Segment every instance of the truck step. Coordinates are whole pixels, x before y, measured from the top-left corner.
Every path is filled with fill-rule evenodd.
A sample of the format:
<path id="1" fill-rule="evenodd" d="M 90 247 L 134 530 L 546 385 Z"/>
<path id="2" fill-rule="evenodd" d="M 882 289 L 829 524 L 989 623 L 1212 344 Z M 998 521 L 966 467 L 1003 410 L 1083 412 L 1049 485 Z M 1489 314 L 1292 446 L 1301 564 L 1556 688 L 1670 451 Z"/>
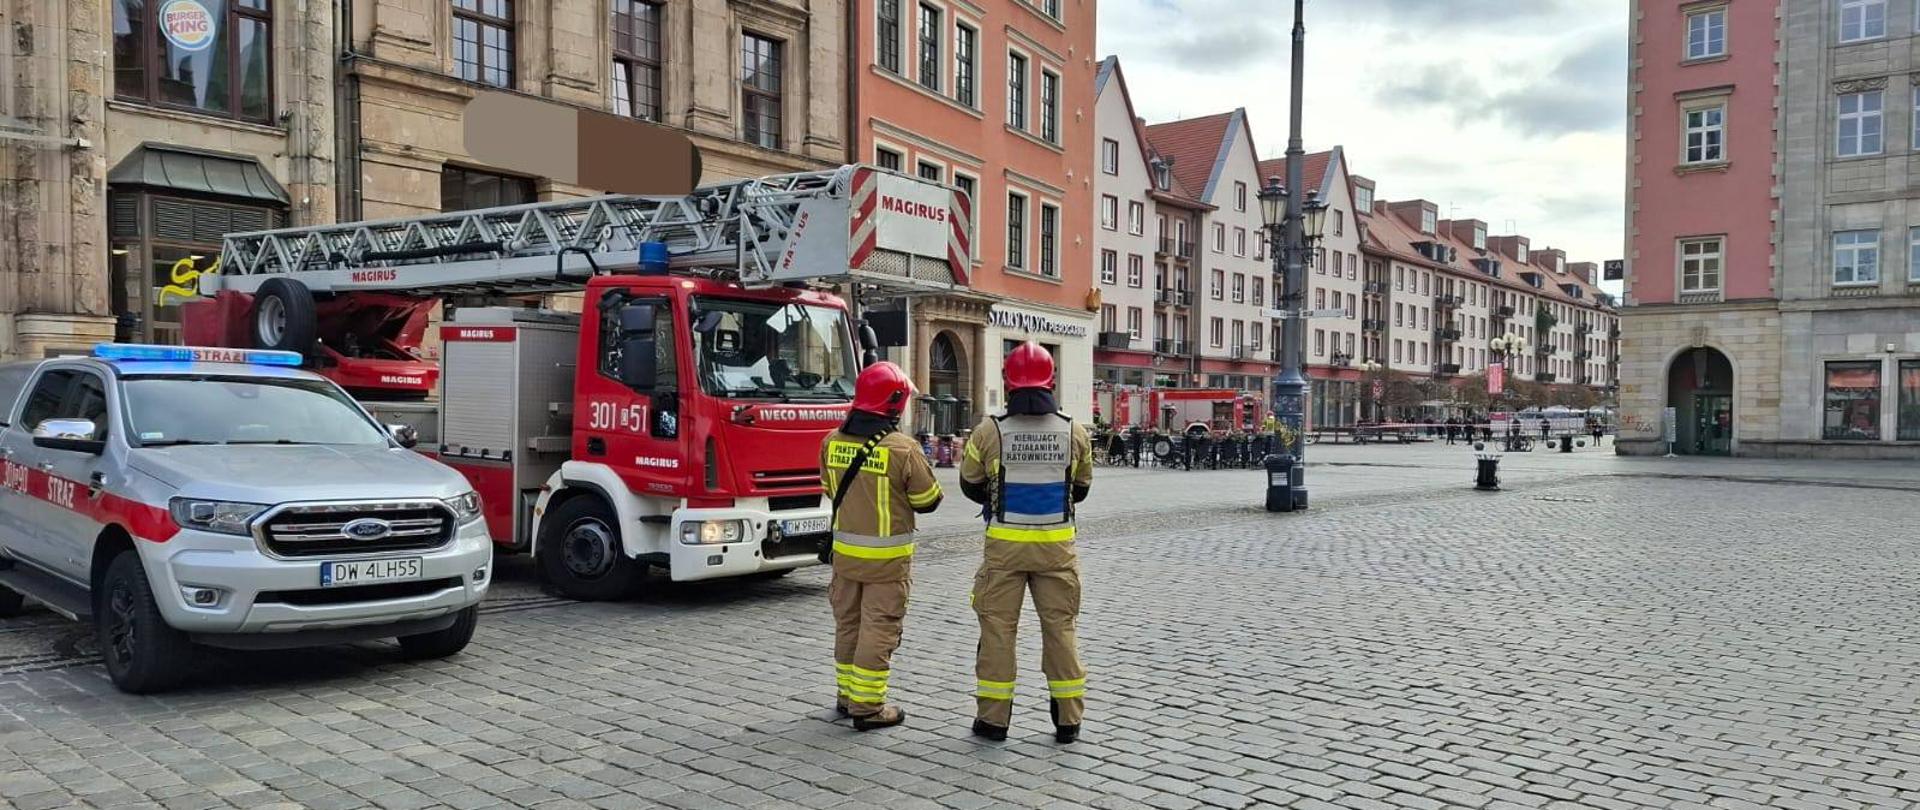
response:
<path id="1" fill-rule="evenodd" d="M 76 621 L 87 621 L 91 619 L 92 608 L 88 593 L 83 589 L 65 580 L 43 572 L 28 565 L 15 565 L 0 571 L 0 584 L 43 604 L 54 612 Z"/>

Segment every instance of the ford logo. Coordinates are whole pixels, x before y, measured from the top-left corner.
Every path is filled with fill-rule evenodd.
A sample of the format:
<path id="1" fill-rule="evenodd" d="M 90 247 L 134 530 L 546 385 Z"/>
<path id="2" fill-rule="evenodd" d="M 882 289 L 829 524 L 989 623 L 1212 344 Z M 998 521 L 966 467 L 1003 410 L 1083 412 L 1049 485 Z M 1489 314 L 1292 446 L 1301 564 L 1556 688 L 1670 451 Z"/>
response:
<path id="1" fill-rule="evenodd" d="M 374 518 L 362 518 L 346 523 L 341 530 L 341 534 L 349 539 L 368 541 L 383 539 L 391 534 L 393 528 L 387 521 Z"/>

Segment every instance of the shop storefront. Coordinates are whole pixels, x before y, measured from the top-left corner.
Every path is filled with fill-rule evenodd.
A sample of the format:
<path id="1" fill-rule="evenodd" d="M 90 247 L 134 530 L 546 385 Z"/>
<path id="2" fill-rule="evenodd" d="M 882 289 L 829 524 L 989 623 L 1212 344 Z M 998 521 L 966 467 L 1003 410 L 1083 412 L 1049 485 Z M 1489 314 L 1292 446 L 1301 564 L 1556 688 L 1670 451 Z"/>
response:
<path id="1" fill-rule="evenodd" d="M 982 345 L 988 348 L 982 370 L 986 386 L 985 412 L 997 411 L 1004 403 L 1001 364 L 1004 357 L 1023 341 L 1034 340 L 1054 355 L 1057 370 L 1056 393 L 1060 409 L 1079 420 L 1090 421 L 1092 416 L 1095 342 L 1093 338 L 1094 318 L 1092 313 L 998 302 L 989 307 Z"/>

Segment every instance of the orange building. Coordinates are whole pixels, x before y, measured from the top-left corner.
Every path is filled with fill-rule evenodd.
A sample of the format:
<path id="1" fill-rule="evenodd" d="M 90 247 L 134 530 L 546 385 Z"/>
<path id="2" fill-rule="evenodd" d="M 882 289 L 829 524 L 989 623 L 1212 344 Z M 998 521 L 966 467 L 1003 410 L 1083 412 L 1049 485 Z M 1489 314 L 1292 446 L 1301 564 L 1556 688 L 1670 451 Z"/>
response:
<path id="1" fill-rule="evenodd" d="M 969 293 L 911 301 L 905 347 L 889 348 L 890 358 L 906 366 L 924 397 L 934 398 L 913 427 L 947 432 L 1003 405 L 1000 364 L 1009 347 L 1029 337 L 1052 349 L 1058 361 L 1060 406 L 1083 421 L 1090 416 L 1095 314 L 1099 308 L 1092 282 L 1095 0 L 858 0 L 851 9 L 854 33 L 849 56 L 853 88 L 849 105 L 856 159 L 952 185 L 972 199 L 974 286 Z M 868 302 L 875 309 L 887 309 L 887 302 Z"/>

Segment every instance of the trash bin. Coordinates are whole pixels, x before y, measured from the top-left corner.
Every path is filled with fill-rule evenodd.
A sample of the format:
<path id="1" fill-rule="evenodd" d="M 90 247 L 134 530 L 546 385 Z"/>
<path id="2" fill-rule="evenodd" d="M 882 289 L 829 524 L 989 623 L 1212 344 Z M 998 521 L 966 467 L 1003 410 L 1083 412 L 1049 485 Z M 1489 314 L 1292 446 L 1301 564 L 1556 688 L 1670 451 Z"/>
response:
<path id="1" fill-rule="evenodd" d="M 1474 489 L 1482 491 L 1499 491 L 1498 467 L 1500 458 L 1496 452 L 1477 452 L 1477 472 Z"/>
<path id="2" fill-rule="evenodd" d="M 1295 458 L 1289 454 L 1268 455 L 1262 462 L 1268 479 L 1265 504 L 1267 512 L 1294 512 L 1295 504 L 1294 492 Z"/>

